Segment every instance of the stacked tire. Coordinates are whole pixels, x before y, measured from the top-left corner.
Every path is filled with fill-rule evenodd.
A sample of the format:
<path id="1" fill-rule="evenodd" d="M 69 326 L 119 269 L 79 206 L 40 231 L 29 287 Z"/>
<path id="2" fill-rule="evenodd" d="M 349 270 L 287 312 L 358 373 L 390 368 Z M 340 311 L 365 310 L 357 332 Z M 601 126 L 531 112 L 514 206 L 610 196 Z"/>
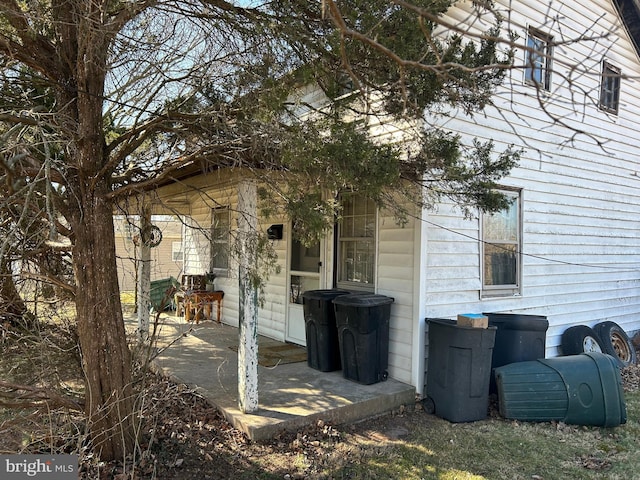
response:
<path id="1" fill-rule="evenodd" d="M 625 331 L 617 324 L 611 321 L 606 321 L 596 324 L 593 328 L 583 325 L 579 325 L 568 328 L 562 335 L 561 343 L 562 355 L 574 355 L 592 352 L 604 353 L 610 355 L 616 359 L 620 367 L 625 367 L 636 363 L 637 359 L 635 349 L 631 341 Z"/>

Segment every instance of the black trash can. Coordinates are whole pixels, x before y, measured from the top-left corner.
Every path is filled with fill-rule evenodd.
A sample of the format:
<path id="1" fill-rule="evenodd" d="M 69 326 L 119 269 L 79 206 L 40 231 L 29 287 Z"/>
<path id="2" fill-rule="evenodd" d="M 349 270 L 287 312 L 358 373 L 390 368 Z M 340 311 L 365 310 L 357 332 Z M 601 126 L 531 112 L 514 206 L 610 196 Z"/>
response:
<path id="1" fill-rule="evenodd" d="M 488 318 L 489 326 L 496 326 L 495 345 L 493 351 L 491 365 L 492 371 L 499 367 L 512 363 L 535 360 L 545 358 L 546 334 L 549 324 L 546 316 L 503 313 L 484 313 Z M 494 375 L 491 376 L 490 390 L 492 394 L 497 392 Z"/>
<path id="2" fill-rule="evenodd" d="M 488 411 L 489 383 L 491 374 L 491 361 L 497 327 L 480 328 L 460 326 L 453 320 L 443 319 L 427 319 L 428 325 L 429 353 L 428 362 L 425 406 L 426 410 L 452 422 L 469 422 L 486 418 Z"/>
<path id="3" fill-rule="evenodd" d="M 305 324 L 305 330 L 307 353 L 307 362 L 309 367 L 325 372 L 341 370 L 341 362 L 338 337 L 334 307 L 331 301 L 338 296 L 349 294 L 348 290 L 332 289 L 325 290 L 309 290 L 302 293 Z"/>
<path id="4" fill-rule="evenodd" d="M 335 310 L 342 365 L 343 377 L 350 380 L 366 385 L 376 383 L 387 379 L 390 309 L 394 299 L 383 295 L 361 293 L 335 297 L 333 301 Z"/>

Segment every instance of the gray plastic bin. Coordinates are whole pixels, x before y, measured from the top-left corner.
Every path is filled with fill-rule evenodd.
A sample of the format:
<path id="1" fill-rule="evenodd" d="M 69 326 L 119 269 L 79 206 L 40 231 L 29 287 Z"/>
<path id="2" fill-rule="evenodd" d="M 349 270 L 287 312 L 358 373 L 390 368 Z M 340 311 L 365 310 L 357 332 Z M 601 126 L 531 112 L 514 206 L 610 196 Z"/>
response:
<path id="1" fill-rule="evenodd" d="M 427 319 L 428 325 L 429 353 L 427 371 L 427 397 L 425 403 L 426 410 L 452 422 L 468 422 L 486 418 L 488 411 L 489 382 L 491 371 L 491 361 L 497 327 L 479 328 L 460 326 L 453 320 L 443 319 Z"/>

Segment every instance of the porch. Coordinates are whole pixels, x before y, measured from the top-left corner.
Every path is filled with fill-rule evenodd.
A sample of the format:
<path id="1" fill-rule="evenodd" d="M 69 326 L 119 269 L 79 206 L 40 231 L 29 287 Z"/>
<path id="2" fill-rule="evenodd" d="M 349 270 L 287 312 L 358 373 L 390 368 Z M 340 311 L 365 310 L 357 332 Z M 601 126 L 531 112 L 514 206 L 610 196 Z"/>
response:
<path id="1" fill-rule="evenodd" d="M 238 332 L 237 328 L 212 321 L 203 321 L 198 324 L 188 323 L 182 318 L 163 313 L 159 320 L 157 348 L 162 352 L 153 361 L 154 367 L 175 381 L 193 386 L 226 417 L 229 422 L 253 440 L 265 440 L 284 430 L 294 430 L 321 419 L 334 425 L 354 422 L 398 409 L 403 405 L 413 406 L 415 399 L 415 387 L 391 379 L 371 385 L 363 385 L 344 379 L 341 372 L 322 372 L 308 367 L 304 354 L 276 361 L 273 366 L 258 365 L 259 410 L 252 414 L 243 414 L 237 406 L 238 365 L 237 358 Z M 259 336 L 259 350 L 277 350 L 285 344 Z M 135 329 L 137 320 L 133 317 L 127 317 L 127 325 Z"/>

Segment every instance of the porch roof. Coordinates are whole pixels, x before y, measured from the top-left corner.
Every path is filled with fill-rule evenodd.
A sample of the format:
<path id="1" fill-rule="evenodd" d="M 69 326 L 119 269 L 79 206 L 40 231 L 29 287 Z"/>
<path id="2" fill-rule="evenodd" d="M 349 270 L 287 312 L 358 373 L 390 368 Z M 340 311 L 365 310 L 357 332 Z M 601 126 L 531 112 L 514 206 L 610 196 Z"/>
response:
<path id="1" fill-rule="evenodd" d="M 405 405 L 413 406 L 415 402 L 415 387 L 391 379 L 371 385 L 362 385 L 343 378 L 342 372 L 321 372 L 308 367 L 306 362 L 283 364 L 272 367 L 258 366 L 259 411 L 249 414 L 243 414 L 238 407 L 238 379 L 237 354 L 231 347 L 238 345 L 238 330 L 234 327 L 209 321 L 195 325 L 186 323 L 184 319 L 162 314 L 159 338 L 159 348 L 174 341 L 153 363 L 161 372 L 174 380 L 197 388 L 203 396 L 223 414 L 232 425 L 245 433 L 253 440 L 267 440 L 283 430 L 292 431 L 321 419 L 331 424 L 344 424 L 396 410 Z M 136 322 L 132 317 L 126 321 L 135 329 Z M 276 341 L 261 337 L 259 344 Z"/>

